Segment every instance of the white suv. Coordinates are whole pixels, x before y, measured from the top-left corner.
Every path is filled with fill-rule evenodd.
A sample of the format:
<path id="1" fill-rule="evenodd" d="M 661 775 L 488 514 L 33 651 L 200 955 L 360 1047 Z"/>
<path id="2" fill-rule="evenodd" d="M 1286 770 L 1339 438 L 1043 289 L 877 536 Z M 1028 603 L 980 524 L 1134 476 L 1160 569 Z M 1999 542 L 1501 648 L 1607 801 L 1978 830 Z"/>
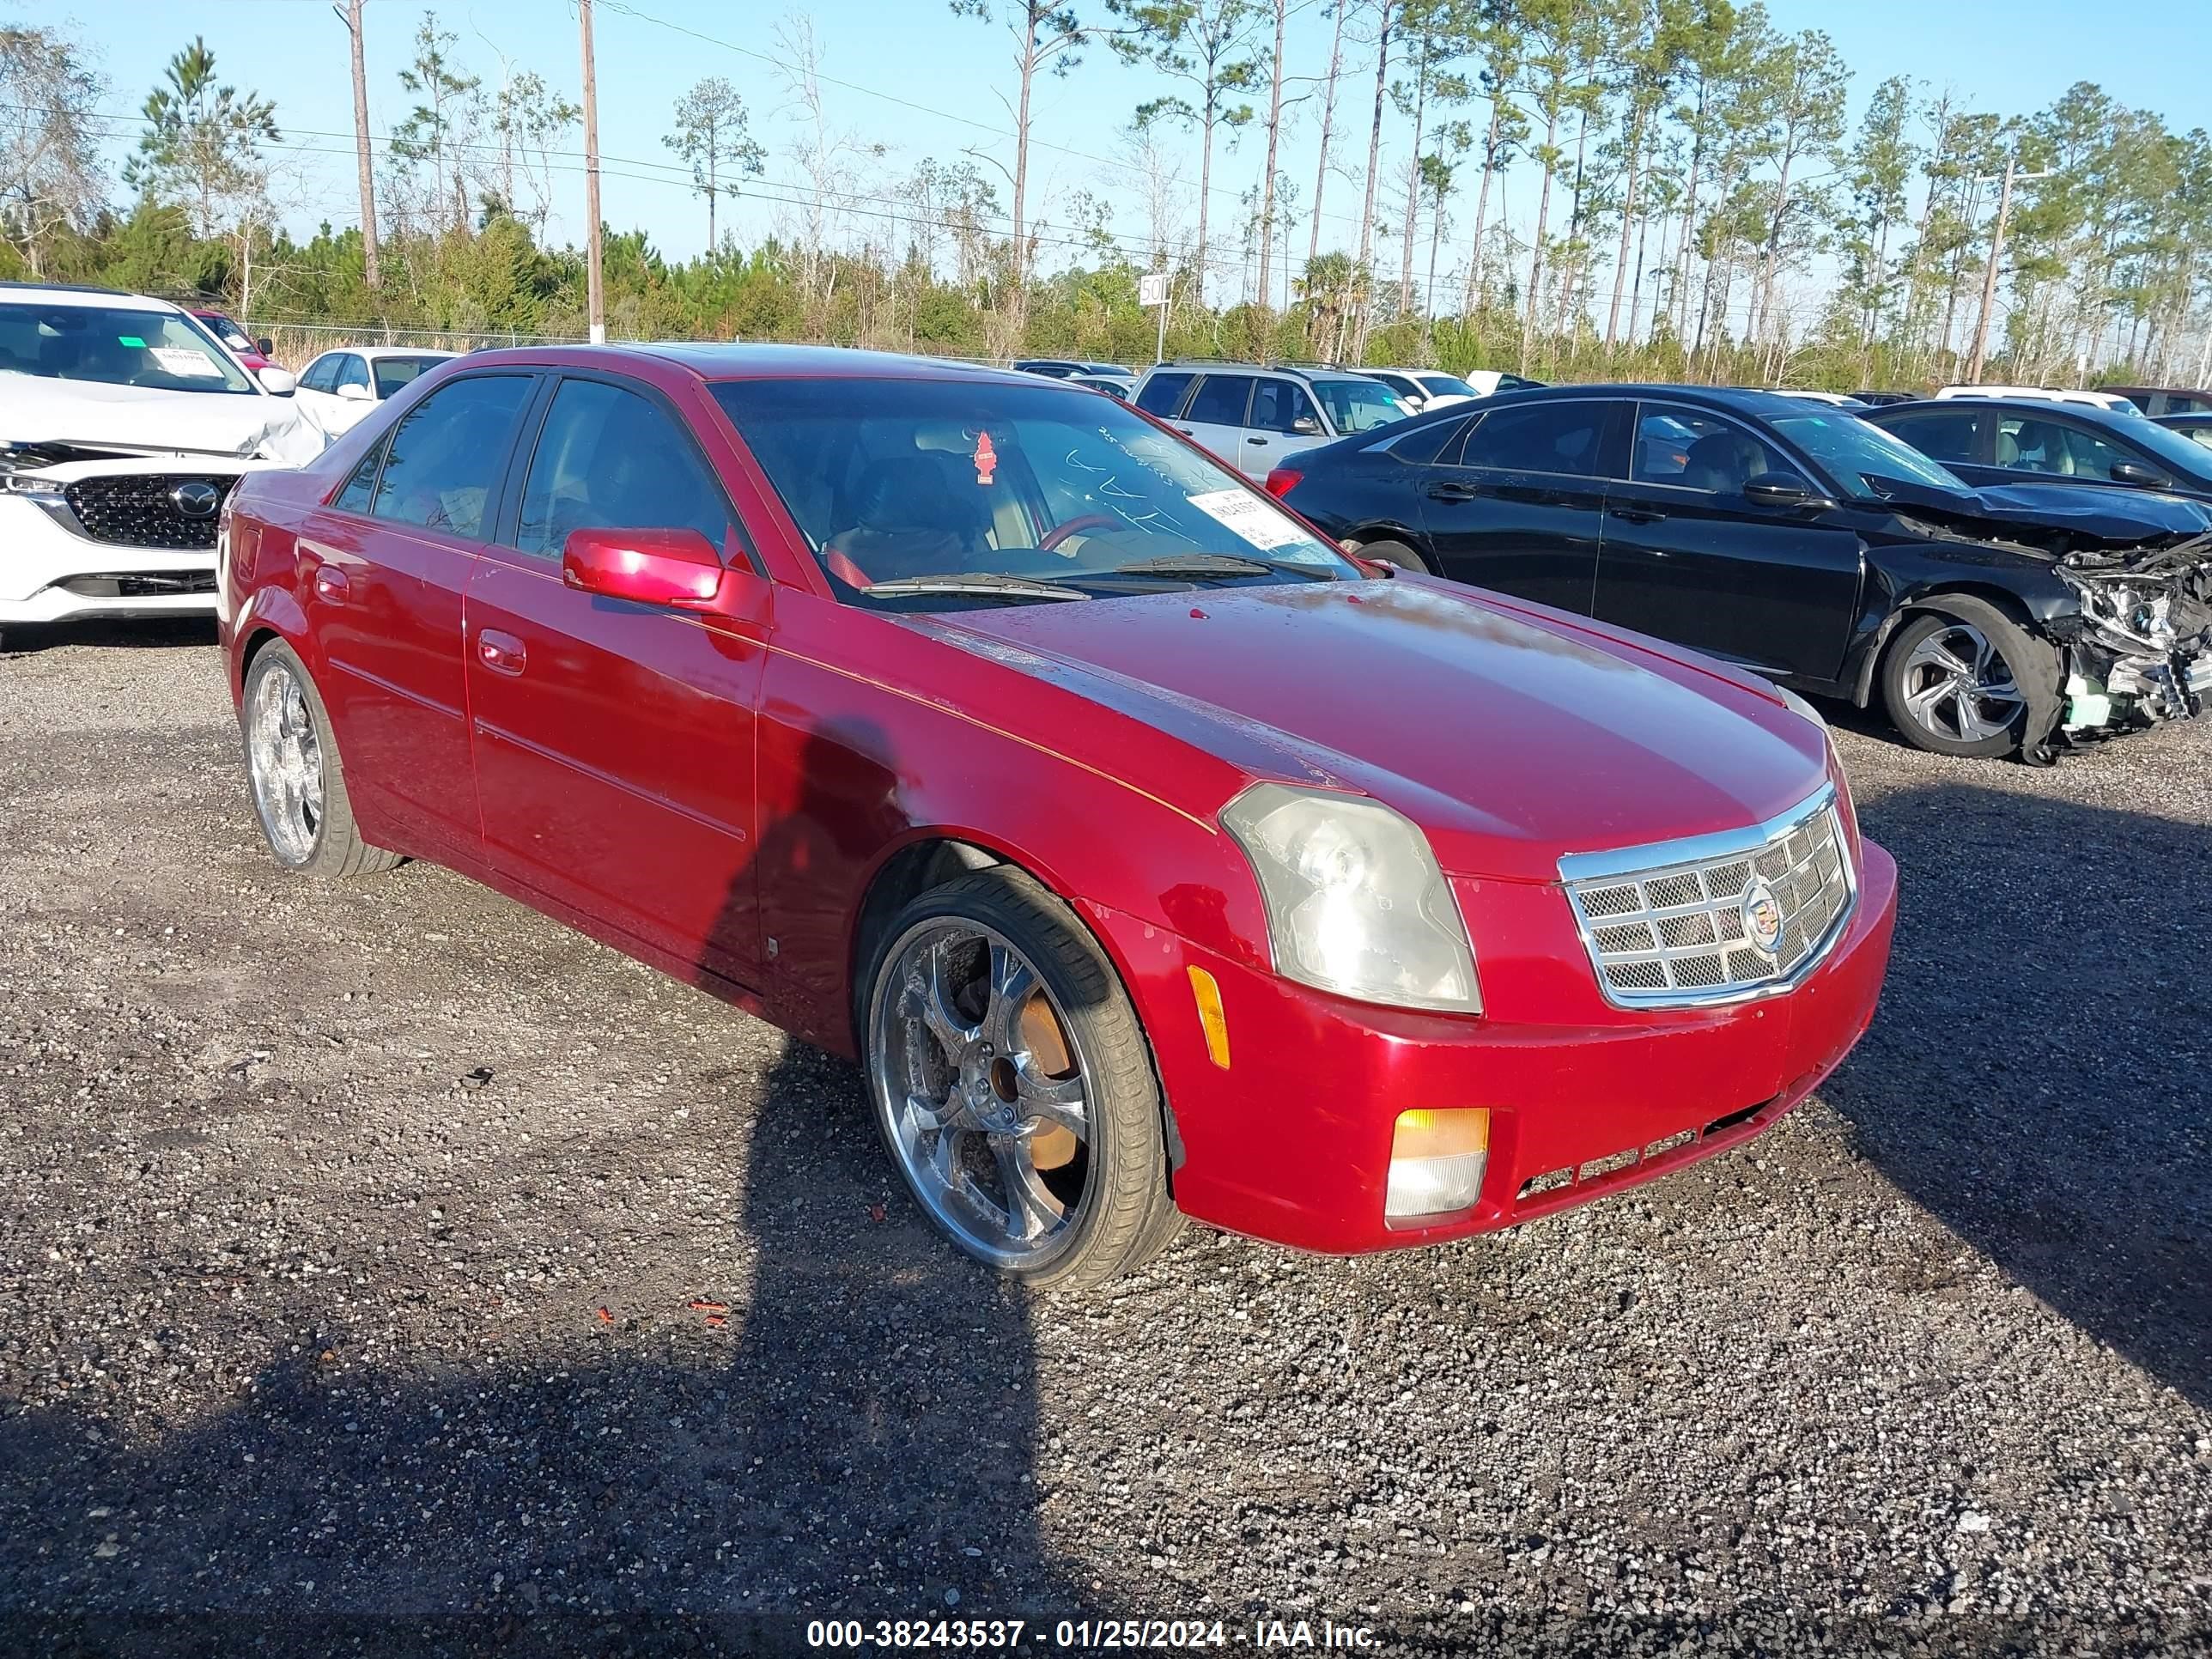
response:
<path id="1" fill-rule="evenodd" d="M 0 283 L 0 634 L 12 624 L 55 622 L 100 614 L 137 617 L 214 611 L 219 512 L 238 477 L 259 466 L 296 465 L 322 452 L 327 437 L 289 398 L 294 377 L 274 367 L 255 377 L 184 309 L 164 301 L 107 290 Z"/>
<path id="2" fill-rule="evenodd" d="M 1355 373 L 1330 369 L 1181 362 L 1157 365 L 1146 372 L 1133 399 L 1135 406 L 1170 423 L 1222 460 L 1261 480 L 1286 456 L 1408 417 L 1413 411 L 1383 384 Z"/>

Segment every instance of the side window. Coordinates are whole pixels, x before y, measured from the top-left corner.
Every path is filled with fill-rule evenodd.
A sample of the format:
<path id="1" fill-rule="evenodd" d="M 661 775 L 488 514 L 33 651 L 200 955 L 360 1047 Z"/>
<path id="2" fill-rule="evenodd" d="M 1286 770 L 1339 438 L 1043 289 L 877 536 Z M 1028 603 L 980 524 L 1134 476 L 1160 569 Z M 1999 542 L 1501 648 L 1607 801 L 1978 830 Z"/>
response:
<path id="1" fill-rule="evenodd" d="M 341 356 L 333 388 L 356 385 L 367 390 L 369 384 L 366 365 L 363 359 L 356 354 L 347 353 Z"/>
<path id="2" fill-rule="evenodd" d="M 1538 471 L 1588 477 L 1595 475 L 1605 422 L 1614 404 L 1604 399 L 1583 398 L 1490 410 L 1468 434 L 1460 464 L 1475 467 Z"/>
<path id="3" fill-rule="evenodd" d="M 1997 443 L 1998 465 L 2022 471 L 2052 475 L 2109 479 L 2113 464 L 2132 460 L 2130 453 L 2086 430 L 2060 421 L 2008 416 L 2000 422 Z"/>
<path id="4" fill-rule="evenodd" d="M 1195 424 L 1200 422 L 1240 427 L 1245 424 L 1247 404 L 1254 383 L 1251 376 L 1210 374 L 1203 378 L 1190 406 L 1182 418 Z"/>
<path id="5" fill-rule="evenodd" d="M 380 466 L 387 446 L 386 442 L 380 441 L 372 447 L 331 503 L 335 507 L 354 513 L 367 513 Z"/>
<path id="6" fill-rule="evenodd" d="M 528 375 L 478 375 L 443 386 L 410 411 L 392 432 L 387 461 L 369 510 L 377 518 L 443 531 L 472 540 L 482 536 L 487 501 L 499 477 L 514 422 L 532 387 Z"/>
<path id="7" fill-rule="evenodd" d="M 571 532 L 582 528 L 696 529 L 717 550 L 736 552 L 736 535 L 726 497 L 680 424 L 650 398 L 598 381 L 568 380 L 560 385 L 540 432 L 526 480 L 515 545 L 522 552 L 558 559 Z"/>
<path id="8" fill-rule="evenodd" d="M 1182 373 L 1154 374 L 1146 380 L 1135 400 L 1137 407 L 1162 418 L 1172 417 L 1177 411 L 1182 398 L 1195 376 Z"/>
<path id="9" fill-rule="evenodd" d="M 1468 420 L 1446 420 L 1418 428 L 1389 446 L 1390 453 L 1401 461 L 1414 465 L 1437 464 L 1470 424 Z"/>
<path id="10" fill-rule="evenodd" d="M 1975 464 L 1978 461 L 1981 410 L 1947 408 L 1904 416 L 1883 423 L 1893 434 L 1930 458 L 1944 463 Z"/>
<path id="11" fill-rule="evenodd" d="M 1634 481 L 1661 483 L 1726 495 L 1739 495 L 1750 479 L 1767 474 L 1780 474 L 1803 482 L 1798 470 L 1747 428 L 1685 406 L 1639 404 L 1637 436 L 1631 464 Z"/>
<path id="12" fill-rule="evenodd" d="M 1290 381 L 1262 380 L 1256 385 L 1250 409 L 1249 425 L 1256 429 L 1289 434 L 1295 430 L 1297 419 L 1304 417 L 1314 422 L 1313 430 L 1319 431 L 1318 416 L 1303 388 Z"/>
<path id="13" fill-rule="evenodd" d="M 337 362 L 337 354 L 325 354 L 312 363 L 301 377 L 301 385 L 311 390 L 327 392 L 332 389 Z"/>

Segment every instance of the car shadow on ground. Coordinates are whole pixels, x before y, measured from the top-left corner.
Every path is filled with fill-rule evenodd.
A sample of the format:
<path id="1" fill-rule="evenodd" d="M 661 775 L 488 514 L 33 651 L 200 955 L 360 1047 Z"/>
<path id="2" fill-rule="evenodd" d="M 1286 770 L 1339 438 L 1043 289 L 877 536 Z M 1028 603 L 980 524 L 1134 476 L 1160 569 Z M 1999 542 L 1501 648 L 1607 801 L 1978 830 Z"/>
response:
<path id="1" fill-rule="evenodd" d="M 211 646 L 217 641 L 216 622 L 212 616 L 158 618 L 130 621 L 48 624 L 10 624 L 0 630 L 0 656 L 27 655 L 66 646 L 141 648 Z"/>
<path id="2" fill-rule="evenodd" d="M 299 1349 L 271 1358 L 216 1419 L 148 1444 L 119 1442 L 99 1414 L 69 1404 L 0 1415 L 0 1601 L 20 1635 L 29 1605 L 65 1619 L 42 1633 L 79 1651 L 173 1651 L 171 1639 L 191 1629 L 229 1652 L 301 1650 L 298 1614 L 337 1642 L 366 1642 L 376 1651 L 430 1651 L 510 1620 L 550 1640 L 582 1642 L 596 1614 L 635 1651 L 663 1651 L 640 1618 L 692 1614 L 657 1632 L 682 1651 L 797 1649 L 801 1630 L 744 1623 L 757 1613 L 977 1618 L 1071 1613 L 1094 1600 L 1065 1582 L 1038 1528 L 1036 1363 L 1028 1297 L 929 1237 L 903 1199 L 885 1206 L 880 1164 L 854 1129 L 860 1090 L 855 1068 L 793 1042 L 772 1071 L 746 1146 L 740 1231 L 757 1253 L 746 1300 L 685 1321 L 612 1322 L 530 1364 L 485 1363 L 433 1381 L 347 1364 L 350 1331 L 303 1332 Z M 167 1609 L 196 1615 L 180 1626 L 146 1616 Z"/>
<path id="3" fill-rule="evenodd" d="M 2212 842 L 2200 826 L 1962 782 L 1904 792 L 1862 804 L 1865 830 L 1895 853 L 1903 872 L 1899 921 L 1882 1007 L 1868 1036 L 1822 1092 L 1853 1124 L 1857 1148 L 1915 1201 L 2086 1334 L 2116 1350 L 2202 1409 L 2212 1408 L 2212 1133 L 2205 1077 L 2212 1059 L 2212 976 L 2204 967 L 2212 908 Z M 2013 963 L 1997 983 L 1981 982 L 1967 963 Z"/>

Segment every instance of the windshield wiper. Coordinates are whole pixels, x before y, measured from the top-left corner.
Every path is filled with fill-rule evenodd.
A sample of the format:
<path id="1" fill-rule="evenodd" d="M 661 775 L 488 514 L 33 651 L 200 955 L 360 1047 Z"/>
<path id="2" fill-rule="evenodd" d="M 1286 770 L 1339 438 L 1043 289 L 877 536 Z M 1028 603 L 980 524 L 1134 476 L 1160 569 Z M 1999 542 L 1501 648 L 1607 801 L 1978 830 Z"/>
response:
<path id="1" fill-rule="evenodd" d="M 1293 575 L 1308 580 L 1328 580 L 1331 574 L 1325 568 L 1261 559 L 1231 554 L 1196 553 L 1165 556 L 1093 574 L 1103 576 L 1154 575 L 1194 578 L 1276 574 Z"/>
<path id="2" fill-rule="evenodd" d="M 930 574 L 878 583 L 860 591 L 871 598 L 941 593 L 990 595 L 1057 600 L 1083 600 L 1094 596 L 1071 587 L 1002 573 L 952 573 Z"/>

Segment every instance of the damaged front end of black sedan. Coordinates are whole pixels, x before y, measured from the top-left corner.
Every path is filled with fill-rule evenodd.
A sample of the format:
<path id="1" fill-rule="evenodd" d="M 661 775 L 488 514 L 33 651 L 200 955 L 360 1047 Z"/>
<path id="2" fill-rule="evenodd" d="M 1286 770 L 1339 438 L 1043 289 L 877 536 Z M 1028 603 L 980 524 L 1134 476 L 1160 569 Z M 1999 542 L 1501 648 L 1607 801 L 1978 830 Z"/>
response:
<path id="1" fill-rule="evenodd" d="M 2194 717 L 2204 712 L 2212 691 L 2212 532 L 2161 548 L 2072 552 L 2059 558 L 2055 572 L 2080 599 L 2076 616 L 2054 617 L 2047 627 L 2066 657 L 2065 702 L 2057 735 L 2077 743 L 2137 726 Z"/>

